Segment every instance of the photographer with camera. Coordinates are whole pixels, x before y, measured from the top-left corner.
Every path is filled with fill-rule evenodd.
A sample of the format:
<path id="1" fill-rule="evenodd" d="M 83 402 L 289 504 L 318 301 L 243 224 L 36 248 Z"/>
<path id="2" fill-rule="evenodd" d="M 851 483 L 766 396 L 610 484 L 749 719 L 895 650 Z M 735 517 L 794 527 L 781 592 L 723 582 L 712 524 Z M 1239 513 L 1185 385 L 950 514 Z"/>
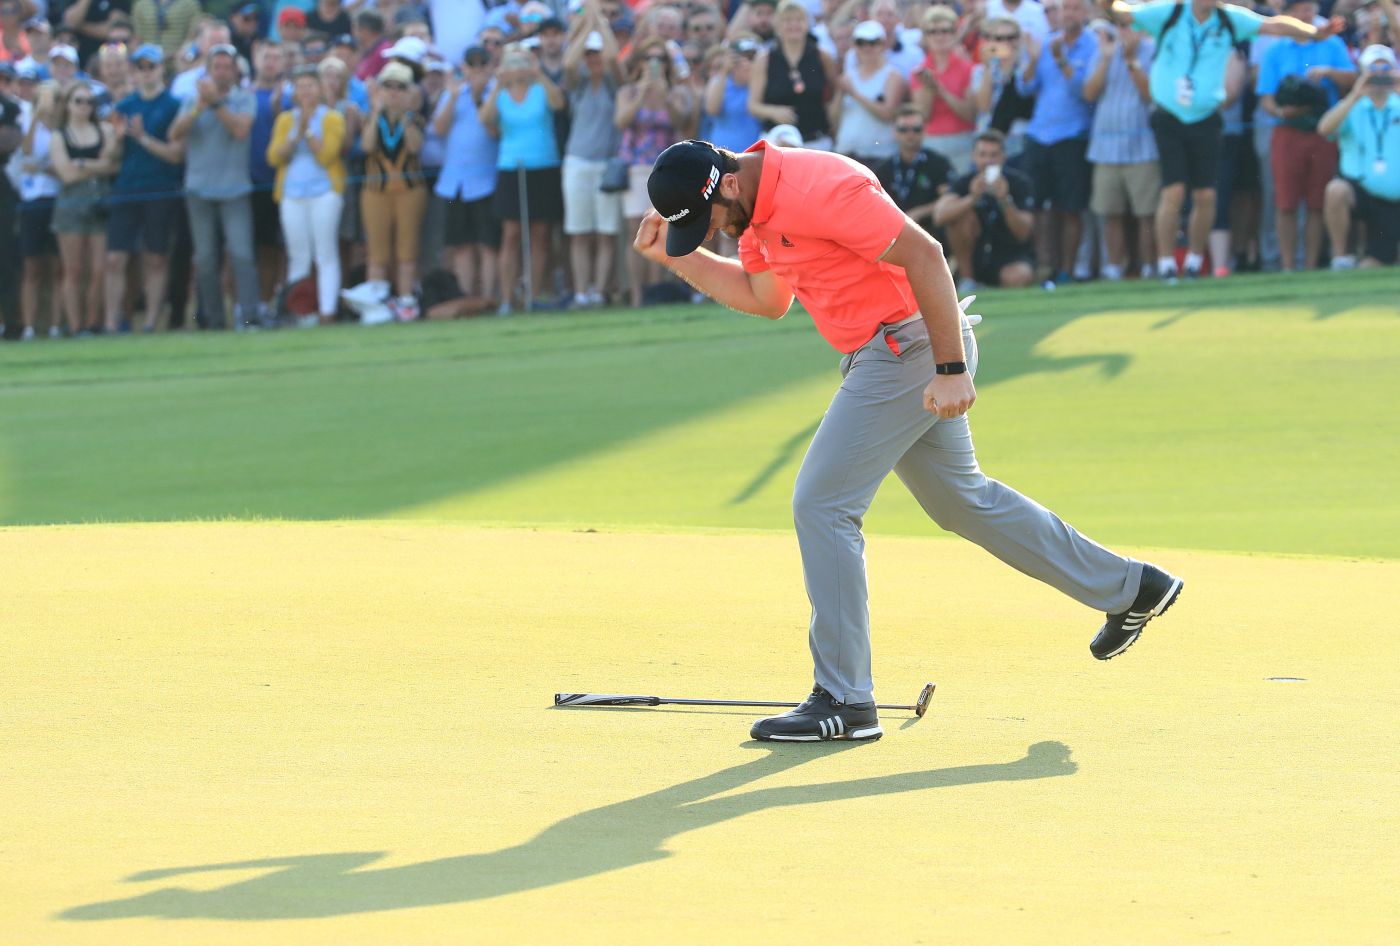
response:
<path id="1" fill-rule="evenodd" d="M 1261 65 L 1256 87 L 1261 108 L 1279 120 L 1271 139 L 1270 163 L 1273 174 L 1275 219 L 1283 272 L 1293 271 L 1297 257 L 1297 210 L 1300 203 L 1306 206 L 1304 269 L 1315 269 L 1322 249 L 1324 189 L 1337 172 L 1338 146 L 1317 133 L 1318 119 L 1355 83 L 1356 73 L 1343 41 L 1335 35 L 1318 42 L 1303 43 L 1287 37 L 1270 46 Z M 1318 11 L 1316 0 L 1287 0 L 1283 12 L 1304 22 L 1311 22 Z"/>
<path id="2" fill-rule="evenodd" d="M 1203 265 L 1207 239 L 1216 214 L 1216 184 L 1221 158 L 1223 122 L 1218 112 L 1226 97 L 1225 78 L 1227 65 L 1235 46 L 1257 35 L 1278 35 L 1319 42 L 1341 31 L 1345 22 L 1336 17 L 1321 29 L 1284 14 L 1267 18 L 1242 7 L 1210 0 L 1159 0 L 1134 7 L 1123 0 L 1113 0 L 1107 9 L 1118 23 L 1154 35 L 1159 46 L 1149 76 L 1149 86 L 1156 108 L 1151 121 L 1162 163 L 1163 188 L 1156 218 L 1159 277 L 1174 280 L 1178 272 L 1173 250 L 1188 186 L 1192 197 L 1185 268 L 1186 276 L 1198 276 Z"/>
<path id="3" fill-rule="evenodd" d="M 1326 187 L 1326 213 L 1328 230 L 1333 242 L 1333 269 L 1348 269 L 1357 265 L 1354 257 L 1345 255 L 1346 241 L 1353 213 L 1368 227 L 1362 267 L 1396 264 L 1400 229 L 1400 95 L 1396 92 L 1400 68 L 1393 49 L 1378 44 L 1366 47 L 1359 60 L 1361 76 L 1344 99 L 1330 109 L 1317 124 L 1317 133 L 1326 137 L 1337 137 L 1341 149 L 1359 171 L 1355 183 L 1337 177 Z"/>

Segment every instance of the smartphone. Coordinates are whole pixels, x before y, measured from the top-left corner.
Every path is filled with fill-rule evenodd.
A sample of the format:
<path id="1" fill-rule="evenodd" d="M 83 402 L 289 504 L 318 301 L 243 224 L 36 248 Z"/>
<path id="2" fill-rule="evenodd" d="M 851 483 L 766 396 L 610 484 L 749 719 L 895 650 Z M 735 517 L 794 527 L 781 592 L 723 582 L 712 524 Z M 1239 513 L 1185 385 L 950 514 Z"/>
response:
<path id="1" fill-rule="evenodd" d="M 1383 87 L 1393 87 L 1396 83 L 1396 78 L 1394 74 L 1390 73 L 1376 73 L 1367 76 L 1366 81 L 1368 85 Z"/>
<path id="2" fill-rule="evenodd" d="M 984 180 L 987 185 L 993 185 L 1001 177 L 1002 169 L 1000 165 L 990 165 L 984 171 Z"/>

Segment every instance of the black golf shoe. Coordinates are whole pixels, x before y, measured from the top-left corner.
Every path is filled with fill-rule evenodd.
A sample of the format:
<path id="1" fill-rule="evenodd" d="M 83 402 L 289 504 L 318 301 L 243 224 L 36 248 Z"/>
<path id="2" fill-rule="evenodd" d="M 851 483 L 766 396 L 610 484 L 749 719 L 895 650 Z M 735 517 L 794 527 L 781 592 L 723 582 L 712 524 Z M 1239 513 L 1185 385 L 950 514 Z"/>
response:
<path id="1" fill-rule="evenodd" d="M 1126 612 L 1105 615 L 1107 620 L 1091 643 L 1091 652 L 1096 659 L 1107 660 L 1121 653 L 1134 643 L 1150 619 L 1163 613 L 1175 602 L 1184 586 L 1183 581 L 1149 564 L 1144 564 L 1138 594 Z"/>
<path id="2" fill-rule="evenodd" d="M 836 702 L 832 696 L 821 687 L 815 687 L 809 697 L 798 707 L 780 715 L 756 721 L 751 730 L 751 737 L 758 740 L 785 741 L 870 740 L 879 739 L 883 734 L 874 703 L 846 704 Z"/>

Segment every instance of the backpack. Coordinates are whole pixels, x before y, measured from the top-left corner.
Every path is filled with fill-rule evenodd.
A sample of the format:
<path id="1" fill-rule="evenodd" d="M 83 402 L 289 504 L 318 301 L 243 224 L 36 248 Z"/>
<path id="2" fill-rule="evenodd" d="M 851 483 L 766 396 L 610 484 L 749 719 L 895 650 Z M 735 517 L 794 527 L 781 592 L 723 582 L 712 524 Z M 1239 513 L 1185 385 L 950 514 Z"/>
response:
<path id="1" fill-rule="evenodd" d="M 1165 36 L 1182 17 L 1186 3 L 1182 0 L 1178 0 L 1157 37 L 1159 48 Z M 1224 31 L 1229 35 L 1231 48 L 1239 44 L 1233 24 L 1222 8 L 1217 5 L 1215 11 Z"/>

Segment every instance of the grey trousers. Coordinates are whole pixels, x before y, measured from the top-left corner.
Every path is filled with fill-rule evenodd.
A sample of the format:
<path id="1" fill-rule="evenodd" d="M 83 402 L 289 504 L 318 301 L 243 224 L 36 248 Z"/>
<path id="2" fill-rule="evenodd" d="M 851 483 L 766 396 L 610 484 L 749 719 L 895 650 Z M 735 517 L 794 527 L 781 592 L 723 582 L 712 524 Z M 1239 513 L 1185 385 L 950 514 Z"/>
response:
<path id="1" fill-rule="evenodd" d="M 976 458 L 967 418 L 941 419 L 923 409 L 922 394 L 934 371 L 926 327 L 920 319 L 881 333 L 842 361 L 843 381 L 812 440 L 798 474 L 793 501 L 794 517 L 811 607 L 809 642 L 815 666 L 814 681 L 843 703 L 873 700 L 867 585 L 864 562 L 863 518 L 880 484 L 892 469 L 936 524 L 978 544 L 1009 565 L 1056 588 L 1098 612 L 1126 611 L 1138 591 L 1142 563 L 1114 554 L 1076 531 L 1047 509 L 981 472 Z M 945 605 L 956 593 L 956 578 L 950 575 L 938 592 L 930 590 L 929 613 L 948 613 Z M 964 320 L 963 337 L 970 369 L 975 373 L 978 355 L 975 336 Z M 901 352 L 896 356 L 884 337 L 889 333 Z"/>
<path id="2" fill-rule="evenodd" d="M 209 327 L 222 328 L 226 324 L 222 274 L 223 251 L 227 251 L 233 271 L 236 301 L 241 318 L 236 318 L 232 326 L 237 329 L 258 316 L 259 290 L 253 246 L 253 221 L 251 203 L 249 196 L 220 200 L 213 200 L 190 195 L 186 198 L 193 245 L 199 308 Z"/>

